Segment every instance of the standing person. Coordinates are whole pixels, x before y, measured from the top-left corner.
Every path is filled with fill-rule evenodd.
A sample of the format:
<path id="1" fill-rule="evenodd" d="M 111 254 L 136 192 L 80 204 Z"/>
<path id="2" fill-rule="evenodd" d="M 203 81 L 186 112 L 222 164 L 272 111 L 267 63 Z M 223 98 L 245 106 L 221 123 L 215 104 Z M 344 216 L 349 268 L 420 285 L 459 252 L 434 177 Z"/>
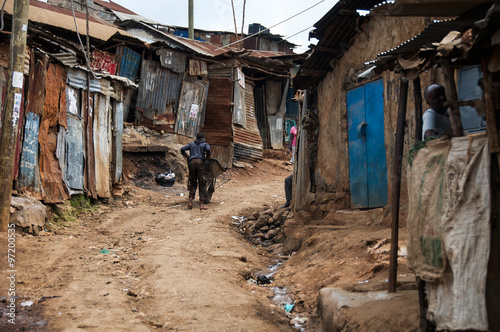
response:
<path id="1" fill-rule="evenodd" d="M 296 142 L 297 130 L 295 126 L 295 125 L 290 129 L 289 144 L 287 154 L 290 153 L 290 148 L 292 152 L 292 156 L 290 162 L 291 163 L 293 164 L 295 159 L 296 147 Z"/>
<path id="2" fill-rule="evenodd" d="M 198 183 L 199 188 L 200 206 L 200 210 L 204 210 L 208 209 L 204 206 L 204 202 L 206 199 L 206 195 L 205 180 L 203 176 L 205 159 L 210 158 L 211 152 L 209 144 L 205 142 L 205 137 L 203 132 L 199 132 L 195 141 L 181 148 L 181 154 L 188 160 L 189 176 L 188 184 L 189 190 L 189 198 L 188 209 L 192 209 L 196 191 Z M 191 154 L 187 154 L 186 150 L 189 150 Z"/>
<path id="3" fill-rule="evenodd" d="M 452 131 L 448 110 L 444 105 L 447 100 L 444 87 L 438 84 L 431 84 L 424 92 L 424 97 L 430 108 L 423 115 L 422 136 L 424 140 L 430 137 L 438 138 L 442 136 L 446 133 L 451 133 Z"/>
<path id="4" fill-rule="evenodd" d="M 284 205 L 279 208 L 288 208 L 290 205 L 292 197 L 292 187 L 293 175 L 289 175 L 289 176 L 285 178 L 284 182 L 285 196 L 286 200 L 285 205 Z"/>

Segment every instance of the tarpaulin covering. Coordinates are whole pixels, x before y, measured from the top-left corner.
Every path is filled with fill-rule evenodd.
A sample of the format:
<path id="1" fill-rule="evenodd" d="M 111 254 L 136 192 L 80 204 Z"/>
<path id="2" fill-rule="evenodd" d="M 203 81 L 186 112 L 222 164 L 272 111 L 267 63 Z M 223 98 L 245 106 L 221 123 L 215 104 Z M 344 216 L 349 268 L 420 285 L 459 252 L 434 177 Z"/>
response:
<path id="1" fill-rule="evenodd" d="M 428 147 L 419 151 L 408 173 L 409 197 L 408 228 L 409 233 L 408 250 L 408 265 L 424 280 L 433 281 L 426 284 L 429 305 L 428 314 L 430 319 L 435 322 L 438 330 L 467 330 L 488 331 L 488 324 L 485 295 L 487 270 L 490 248 L 490 228 L 491 200 L 490 175 L 490 156 L 486 135 L 480 134 L 472 136 L 455 138 L 448 142 L 436 142 L 428 143 Z M 440 257 L 446 258 L 443 272 L 438 275 L 428 275 L 425 266 L 438 266 Z M 439 175 L 431 176 L 428 172 L 437 165 Z M 442 150 L 442 155 L 433 154 L 432 150 Z M 444 168 L 440 167 L 445 157 Z"/>

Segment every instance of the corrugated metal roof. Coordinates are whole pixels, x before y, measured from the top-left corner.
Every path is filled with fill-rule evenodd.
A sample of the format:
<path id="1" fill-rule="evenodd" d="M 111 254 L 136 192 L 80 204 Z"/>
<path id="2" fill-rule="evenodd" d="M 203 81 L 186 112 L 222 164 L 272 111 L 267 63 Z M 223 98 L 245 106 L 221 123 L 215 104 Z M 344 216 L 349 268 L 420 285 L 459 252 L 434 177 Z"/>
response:
<path id="1" fill-rule="evenodd" d="M 294 87 L 301 89 L 310 87 L 321 79 L 327 72 L 331 70 L 330 61 L 335 58 L 341 57 L 345 51 L 352 44 L 357 33 L 356 27 L 366 18 L 353 13 L 357 10 L 370 10 L 379 0 L 343 0 L 338 2 L 329 12 L 314 25 L 316 29 L 309 36 L 319 39 L 319 41 L 309 57 L 304 63 L 294 81 Z"/>
<path id="2" fill-rule="evenodd" d="M 76 33 L 75 21 L 72 14 L 72 11 L 37 1 L 30 1 L 29 14 L 29 20 L 32 22 L 42 23 L 47 25 L 65 29 Z M 91 37 L 105 41 L 107 40 L 117 33 L 129 37 L 134 37 L 125 31 L 94 17 L 89 17 L 89 32 Z M 86 34 L 86 24 L 85 15 L 82 13 L 75 12 L 76 20 L 79 32 L 82 34 Z M 14 0 L 6 0 L 4 11 L 12 16 Z"/>
<path id="3" fill-rule="evenodd" d="M 55 53 L 50 55 L 55 58 L 59 61 L 65 65 L 69 67 L 75 67 L 78 63 L 76 55 L 72 53 Z"/>
<path id="4" fill-rule="evenodd" d="M 449 0 L 445 1 L 441 0 L 398 0 L 397 2 L 391 1 L 383 2 L 374 6 L 370 11 L 370 15 L 375 16 L 400 16 L 443 17 L 456 17 L 481 5 L 494 2 L 490 0 Z"/>
<path id="5" fill-rule="evenodd" d="M 434 42 L 439 42 L 451 31 L 461 31 L 470 28 L 476 19 L 452 19 L 454 20 L 442 21 L 435 21 L 428 25 L 423 32 L 392 49 L 379 53 L 376 60 L 366 62 L 365 65 L 374 64 L 378 66 L 386 63 L 397 58 L 399 55 L 419 52 L 422 47 L 429 46 Z"/>
<path id="6" fill-rule="evenodd" d="M 93 2 L 97 4 L 110 10 L 133 15 L 136 15 L 136 13 L 135 13 L 127 8 L 126 8 L 122 6 L 117 3 L 110 1 L 93 0 Z"/>

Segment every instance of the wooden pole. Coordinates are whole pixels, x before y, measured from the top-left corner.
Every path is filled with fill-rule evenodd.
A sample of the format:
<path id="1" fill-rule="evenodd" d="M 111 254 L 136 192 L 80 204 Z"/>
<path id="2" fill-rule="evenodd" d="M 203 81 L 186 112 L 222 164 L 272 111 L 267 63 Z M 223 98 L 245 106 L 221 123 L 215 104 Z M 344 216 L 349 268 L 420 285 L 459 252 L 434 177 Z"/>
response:
<path id="1" fill-rule="evenodd" d="M 498 129 L 497 125 L 496 110 L 494 103 L 494 95 L 491 72 L 488 69 L 488 59 L 483 57 L 482 64 L 483 78 L 484 96 L 486 112 L 486 116 L 487 132 L 489 144 L 490 152 L 493 153 L 500 153 L 500 143 Z"/>
<path id="2" fill-rule="evenodd" d="M 232 0 L 231 1 L 233 16 L 235 31 L 236 41 L 240 40 L 239 39 L 238 37 L 237 26 L 236 17 L 234 5 L 234 1 Z M 240 44 L 238 43 L 237 42 L 238 49 L 240 48 Z"/>
<path id="3" fill-rule="evenodd" d="M 190 39 L 194 39 L 194 0 L 189 0 L 188 5 L 188 38 Z"/>
<path id="4" fill-rule="evenodd" d="M 4 115 L 2 129 L 2 135 L 0 145 L 0 231 L 6 232 L 10 219 L 10 207 L 12 192 L 14 164 L 15 158 L 16 140 L 18 135 L 19 117 L 20 112 L 24 79 L 24 63 L 26 48 L 26 39 L 28 27 L 29 4 L 29 0 L 18 0 L 14 1 L 12 30 L 10 46 L 10 52 L 8 68 L 7 99 L 4 110 Z"/>
<path id="5" fill-rule="evenodd" d="M 244 28 L 245 14 L 246 4 L 246 0 L 244 0 L 243 5 L 242 21 L 242 25 L 241 32 L 242 37 L 244 37 Z"/>
<path id="6" fill-rule="evenodd" d="M 413 80 L 414 95 L 415 117 L 415 143 L 423 140 L 422 134 L 423 118 L 422 120 L 423 113 L 422 100 L 421 85 L 420 78 L 418 77 Z"/>
<path id="7" fill-rule="evenodd" d="M 420 277 L 416 277 L 418 292 L 420 312 L 420 325 L 419 323 L 420 332 L 427 332 L 428 328 L 428 323 L 426 313 L 427 315 L 428 302 L 425 293 L 425 283 Z"/>
<path id="8" fill-rule="evenodd" d="M 397 268 L 398 246 L 399 216 L 400 189 L 401 185 L 401 177 L 402 161 L 404 145 L 405 126 L 408 90 L 408 81 L 402 78 L 400 86 L 399 105 L 398 109 L 396 137 L 393 160 L 392 200 L 392 220 L 391 243 L 389 269 L 389 283 L 388 292 L 396 292 L 397 284 Z"/>
<path id="9" fill-rule="evenodd" d="M 454 137 L 458 137 L 463 136 L 463 129 L 458 101 L 458 96 L 456 87 L 455 82 L 453 69 L 452 69 L 450 60 L 447 58 L 443 58 L 441 61 L 441 65 L 446 85 L 447 85 L 448 101 L 450 105 L 450 120 L 452 129 L 452 133 Z"/>

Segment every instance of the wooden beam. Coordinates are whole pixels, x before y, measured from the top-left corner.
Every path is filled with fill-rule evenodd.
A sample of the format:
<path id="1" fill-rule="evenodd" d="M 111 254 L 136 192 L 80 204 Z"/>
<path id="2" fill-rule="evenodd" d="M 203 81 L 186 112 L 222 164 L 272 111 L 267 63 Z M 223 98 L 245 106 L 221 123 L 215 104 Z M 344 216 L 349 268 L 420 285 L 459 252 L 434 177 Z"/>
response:
<path id="1" fill-rule="evenodd" d="M 450 59 L 444 57 L 441 61 L 441 65 L 445 81 L 447 88 L 448 96 L 448 100 L 450 104 L 450 120 L 452 129 L 452 133 L 454 137 L 459 137 L 464 135 L 459 106 L 458 105 L 458 96 L 456 87 L 455 83 L 454 74 Z"/>
<path id="2" fill-rule="evenodd" d="M 328 71 L 327 70 L 309 69 L 301 69 L 300 72 L 301 75 L 322 75 L 328 73 Z"/>
<path id="3" fill-rule="evenodd" d="M 487 132 L 489 144 L 490 152 L 493 153 L 500 153 L 500 146 L 496 115 L 496 109 L 494 99 L 494 95 L 491 72 L 488 69 L 488 59 L 483 57 L 482 61 L 483 79 L 484 93 L 486 112 L 486 116 Z"/>
<path id="4" fill-rule="evenodd" d="M 418 77 L 413 80 L 414 95 L 415 117 L 415 143 L 423 140 L 422 134 L 423 118 L 422 120 L 423 112 L 422 100 L 421 85 L 420 78 Z"/>
<path id="5" fill-rule="evenodd" d="M 338 48 L 330 48 L 316 45 L 312 44 L 308 46 L 310 47 L 308 48 L 312 48 L 311 49 L 323 52 L 339 54 L 343 52 L 344 51 Z"/>
<path id="6" fill-rule="evenodd" d="M 392 198 L 392 219 L 391 242 L 389 268 L 389 273 L 388 292 L 396 292 L 397 286 L 397 269 L 399 220 L 399 210 L 400 198 L 401 178 L 402 162 L 404 146 L 404 142 L 406 115 L 408 92 L 408 81 L 402 78 L 400 86 L 399 103 L 397 121 L 396 136 L 393 160 Z"/>

